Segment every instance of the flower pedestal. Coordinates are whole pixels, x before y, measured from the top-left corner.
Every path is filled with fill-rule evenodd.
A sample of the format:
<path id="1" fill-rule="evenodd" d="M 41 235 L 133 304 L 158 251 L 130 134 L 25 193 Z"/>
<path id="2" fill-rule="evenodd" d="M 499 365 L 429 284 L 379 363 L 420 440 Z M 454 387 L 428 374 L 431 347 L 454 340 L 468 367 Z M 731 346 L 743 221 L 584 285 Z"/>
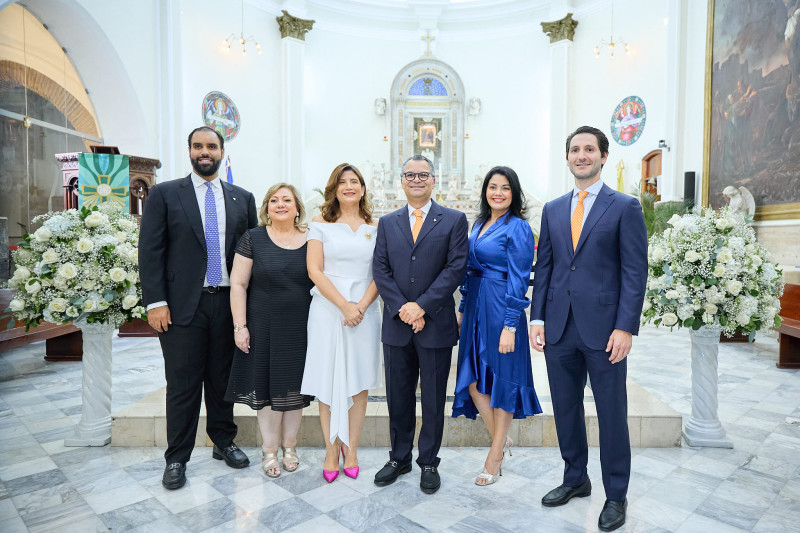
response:
<path id="1" fill-rule="evenodd" d="M 718 356 L 720 337 L 720 329 L 702 327 L 698 330 L 689 330 L 691 344 L 692 366 L 692 413 L 690 417 L 684 424 L 682 435 L 691 447 L 706 447 L 733 448 L 733 442 L 726 437 L 726 433 L 717 415 L 718 405 Z"/>
<path id="2" fill-rule="evenodd" d="M 81 321 L 74 324 L 82 330 L 83 341 L 82 416 L 72 437 L 64 439 L 64 445 L 69 447 L 84 446 L 103 446 L 111 442 L 111 387 L 112 337 L 115 327 L 105 323 L 95 323 L 89 324 Z"/>

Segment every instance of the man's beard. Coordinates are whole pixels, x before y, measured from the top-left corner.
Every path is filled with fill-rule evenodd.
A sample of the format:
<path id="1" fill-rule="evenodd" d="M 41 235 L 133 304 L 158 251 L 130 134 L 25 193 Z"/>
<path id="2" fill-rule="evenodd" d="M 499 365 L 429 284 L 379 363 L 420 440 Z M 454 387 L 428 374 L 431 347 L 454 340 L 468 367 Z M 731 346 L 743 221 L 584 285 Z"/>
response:
<path id="1" fill-rule="evenodd" d="M 197 174 L 203 177 L 210 177 L 217 173 L 222 160 L 217 160 L 212 157 L 208 157 L 213 162 L 210 164 L 199 164 L 198 161 L 199 158 L 190 158 L 191 163 L 194 170 Z"/>

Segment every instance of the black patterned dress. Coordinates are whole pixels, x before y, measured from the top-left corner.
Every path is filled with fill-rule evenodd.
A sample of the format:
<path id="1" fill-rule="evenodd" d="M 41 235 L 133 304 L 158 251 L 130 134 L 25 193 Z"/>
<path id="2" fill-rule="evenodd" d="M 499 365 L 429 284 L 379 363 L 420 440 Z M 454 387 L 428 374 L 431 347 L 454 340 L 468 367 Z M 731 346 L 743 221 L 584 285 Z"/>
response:
<path id="1" fill-rule="evenodd" d="M 281 248 L 270 239 L 265 227 L 260 226 L 245 233 L 238 244 L 236 253 L 253 260 L 252 271 L 247 293 L 247 323 L 250 336 L 250 353 L 246 354 L 236 347 L 226 397 L 227 401 L 246 404 L 257 410 L 270 405 L 274 411 L 290 411 L 307 407 L 314 396 L 300 395 L 307 345 L 307 322 L 313 284 L 307 274 L 306 258 L 307 244 L 295 250 Z"/>

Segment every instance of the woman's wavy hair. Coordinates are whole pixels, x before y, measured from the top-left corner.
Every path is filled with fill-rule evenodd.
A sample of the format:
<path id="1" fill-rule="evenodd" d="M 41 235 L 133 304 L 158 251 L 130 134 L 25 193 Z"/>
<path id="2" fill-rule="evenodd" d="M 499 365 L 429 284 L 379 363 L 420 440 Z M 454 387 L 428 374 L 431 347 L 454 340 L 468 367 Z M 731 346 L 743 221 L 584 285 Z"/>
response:
<path id="1" fill-rule="evenodd" d="M 268 214 L 268 206 L 270 198 L 281 188 L 286 188 L 292 193 L 298 213 L 293 224 L 297 230 L 302 230 L 308 226 L 305 220 L 305 208 L 297 190 L 294 186 L 284 182 L 273 185 L 269 188 L 262 202 L 259 212 L 259 226 L 271 226 L 272 222 Z"/>
<path id="2" fill-rule="evenodd" d="M 503 166 L 496 166 L 489 170 L 485 177 L 482 188 L 480 199 L 479 214 L 474 224 L 482 224 L 490 218 L 491 214 L 491 210 L 487 198 L 487 191 L 490 180 L 494 175 L 499 174 L 503 176 L 508 180 L 512 193 L 512 198 L 509 210 L 513 216 L 525 220 L 526 218 L 527 205 L 525 197 L 521 187 L 519 179 L 515 171 L 509 167 Z"/>
<path id="3" fill-rule="evenodd" d="M 341 213 L 341 208 L 336 193 L 340 179 L 344 172 L 351 171 L 357 176 L 364 190 L 364 194 L 359 201 L 359 214 L 365 221 L 368 224 L 372 222 L 372 217 L 373 207 L 368 196 L 366 184 L 362 175 L 356 166 L 348 163 L 342 163 L 336 167 L 331 174 L 324 191 L 324 203 L 319 207 L 323 218 L 327 222 L 335 222 L 339 217 Z"/>

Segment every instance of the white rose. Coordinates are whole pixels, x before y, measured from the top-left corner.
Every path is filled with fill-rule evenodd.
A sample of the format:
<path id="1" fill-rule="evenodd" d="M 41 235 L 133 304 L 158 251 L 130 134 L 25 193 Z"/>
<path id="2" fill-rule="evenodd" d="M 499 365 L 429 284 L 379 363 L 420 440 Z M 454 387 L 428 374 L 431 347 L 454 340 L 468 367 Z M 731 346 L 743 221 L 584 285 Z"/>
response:
<path id="1" fill-rule="evenodd" d="M 38 293 L 41 289 L 41 285 L 38 281 L 35 281 L 27 283 L 26 282 L 25 289 L 29 294 L 34 294 Z"/>
<path id="2" fill-rule="evenodd" d="M 66 291 L 68 287 L 68 284 L 66 279 L 62 277 L 58 276 L 54 279 L 53 283 L 54 287 L 62 291 Z"/>
<path id="3" fill-rule="evenodd" d="M 689 262 L 695 262 L 701 259 L 702 259 L 702 254 L 696 251 L 692 250 L 688 250 L 685 254 L 685 255 L 684 259 Z"/>
<path id="4" fill-rule="evenodd" d="M 104 214 L 97 212 L 93 212 L 92 214 L 88 215 L 84 221 L 86 226 L 92 228 L 97 227 L 103 224 L 108 223 L 108 217 Z"/>
<path id="5" fill-rule="evenodd" d="M 139 300 L 137 296 L 135 295 L 126 295 L 123 299 L 122 304 L 123 308 L 127 310 L 127 309 L 131 309 L 133 307 L 137 304 Z"/>
<path id="6" fill-rule="evenodd" d="M 76 243 L 76 247 L 77 251 L 84 254 L 90 252 L 94 248 L 94 244 L 92 240 L 87 238 L 80 238 Z"/>
<path id="7" fill-rule="evenodd" d="M 111 304 L 107 301 L 104 298 L 102 301 L 101 299 L 97 306 L 99 310 L 104 310 L 110 307 Z"/>
<path id="8" fill-rule="evenodd" d="M 726 218 L 720 218 L 716 220 L 715 225 L 717 229 L 722 230 L 729 228 L 733 226 L 732 222 Z"/>
<path id="9" fill-rule="evenodd" d="M 753 255 L 752 257 L 751 255 L 751 260 L 754 267 L 757 267 L 761 265 L 763 261 L 762 261 L 761 257 L 757 255 Z"/>
<path id="10" fill-rule="evenodd" d="M 678 299 L 680 295 L 678 291 L 673 289 L 674 290 L 670 290 L 666 291 L 666 295 L 665 293 L 666 298 L 671 299 L 671 300 Z"/>
<path id="11" fill-rule="evenodd" d="M 23 249 L 19 249 L 16 253 L 16 256 L 19 262 L 27 262 L 32 261 L 33 257 L 32 253 L 28 250 Z"/>
<path id="12" fill-rule="evenodd" d="M 95 285 L 94 281 L 88 279 L 81 281 L 81 287 L 86 290 L 92 290 L 95 286 Z"/>
<path id="13" fill-rule="evenodd" d="M 44 263 L 51 264 L 57 262 L 59 258 L 59 256 L 55 249 L 49 247 L 42 255 L 42 260 Z"/>
<path id="14" fill-rule="evenodd" d="M 83 306 L 83 310 L 87 312 L 90 312 L 95 310 L 97 306 L 95 301 L 90 299 L 88 299 L 84 301 Z"/>
<path id="15" fill-rule="evenodd" d="M 678 318 L 676 314 L 672 313 L 665 313 L 662 318 L 663 318 L 663 324 L 666 326 L 672 326 L 676 324 L 678 320 Z"/>
<path id="16" fill-rule="evenodd" d="M 20 280 L 25 280 L 30 278 L 31 274 L 30 270 L 23 266 L 18 266 L 15 271 L 13 275 L 16 278 Z"/>
<path id="17" fill-rule="evenodd" d="M 74 264 L 70 263 L 65 263 L 59 267 L 57 271 L 57 275 L 66 279 L 71 279 L 77 276 L 78 272 L 77 268 Z"/>
<path id="18" fill-rule="evenodd" d="M 718 263 L 714 266 L 713 275 L 719 278 L 725 274 L 725 268 L 722 264 Z"/>
<path id="19" fill-rule="evenodd" d="M 123 231 L 119 231 L 115 233 L 115 238 L 121 243 L 122 243 L 126 242 L 128 238 L 128 234 L 127 234 Z"/>
<path id="20" fill-rule="evenodd" d="M 48 304 L 48 309 L 52 312 L 58 312 L 60 313 L 66 311 L 68 305 L 68 301 L 63 298 L 55 298 Z"/>
<path id="21" fill-rule="evenodd" d="M 662 261 L 664 256 L 664 250 L 661 248 L 657 247 L 652 249 L 651 254 L 651 255 L 653 262 L 657 263 Z"/>
<path id="22" fill-rule="evenodd" d="M 132 271 L 127 273 L 126 278 L 130 283 L 134 284 L 138 282 L 139 278 L 138 274 L 136 271 Z"/>
<path id="23" fill-rule="evenodd" d="M 678 227 L 681 221 L 682 217 L 678 214 L 675 214 L 668 220 L 668 224 L 672 225 L 674 227 Z"/>
<path id="24" fill-rule="evenodd" d="M 41 227 L 35 231 L 33 235 L 36 241 L 41 242 L 45 242 L 49 240 L 52 236 L 51 230 L 45 227 Z"/>
<path id="25" fill-rule="evenodd" d="M 706 313 L 712 315 L 716 314 L 718 310 L 717 306 L 711 303 L 705 303 L 703 307 Z"/>
<path id="26" fill-rule="evenodd" d="M 120 268 L 112 268 L 109 272 L 109 276 L 112 281 L 119 283 L 125 280 L 127 275 L 126 271 Z"/>
<path id="27" fill-rule="evenodd" d="M 713 315 L 708 313 L 704 313 L 702 319 L 705 324 L 710 324 L 714 322 L 714 317 Z"/>
<path id="28" fill-rule="evenodd" d="M 53 285 L 53 281 L 51 279 L 45 278 L 41 280 L 41 283 L 43 287 L 48 287 Z"/>
<path id="29" fill-rule="evenodd" d="M 644 300 L 642 312 L 645 312 L 651 309 L 652 307 L 652 303 L 647 299 Z"/>
<path id="30" fill-rule="evenodd" d="M 754 252 L 756 248 L 754 244 L 747 244 L 745 247 L 745 251 L 749 254 L 751 254 Z"/>
<path id="31" fill-rule="evenodd" d="M 66 312 L 67 316 L 74 318 L 78 316 L 79 316 L 80 313 L 78 309 L 73 306 L 71 306 L 67 308 Z"/>
<path id="32" fill-rule="evenodd" d="M 725 247 L 720 250 L 717 256 L 717 261 L 724 263 L 730 262 L 733 260 L 733 256 L 729 248 Z"/>
<path id="33" fill-rule="evenodd" d="M 737 280 L 730 280 L 725 283 L 725 288 L 727 292 L 735 296 L 738 295 L 742 288 L 742 283 Z"/>
<path id="34" fill-rule="evenodd" d="M 25 304 L 24 300 L 20 299 L 12 299 L 9 303 L 9 308 L 10 306 L 12 312 L 17 312 L 21 311 L 25 308 Z"/>
<path id="35" fill-rule="evenodd" d="M 138 263 L 138 248 L 133 248 L 127 255 L 128 260 L 134 263 Z"/>

